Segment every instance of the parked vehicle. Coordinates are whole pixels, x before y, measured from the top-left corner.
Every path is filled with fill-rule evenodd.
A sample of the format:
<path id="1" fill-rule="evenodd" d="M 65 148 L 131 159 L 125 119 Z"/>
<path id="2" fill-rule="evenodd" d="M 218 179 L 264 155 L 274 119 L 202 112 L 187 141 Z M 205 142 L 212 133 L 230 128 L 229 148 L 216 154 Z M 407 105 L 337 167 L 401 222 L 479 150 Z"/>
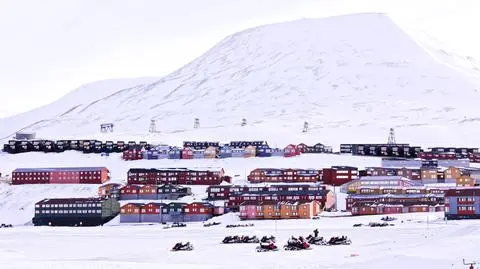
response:
<path id="1" fill-rule="evenodd" d="M 193 249 L 193 245 L 189 242 L 184 243 L 180 242 L 176 244 L 175 245 L 172 249 L 172 251 L 192 251 Z"/>

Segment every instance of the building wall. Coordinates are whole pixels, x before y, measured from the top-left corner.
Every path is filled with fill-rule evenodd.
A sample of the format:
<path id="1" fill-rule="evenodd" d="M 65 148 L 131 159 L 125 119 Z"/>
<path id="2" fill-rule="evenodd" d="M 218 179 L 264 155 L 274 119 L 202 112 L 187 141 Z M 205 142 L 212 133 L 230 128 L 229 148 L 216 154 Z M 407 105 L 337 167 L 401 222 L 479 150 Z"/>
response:
<path id="1" fill-rule="evenodd" d="M 140 214 L 125 214 L 121 213 L 120 216 L 120 223 L 140 223 Z"/>
<path id="2" fill-rule="evenodd" d="M 137 193 L 133 194 L 124 194 L 120 193 L 120 200 L 137 200 L 139 199 L 139 195 Z"/>
<path id="3" fill-rule="evenodd" d="M 140 222 L 145 223 L 159 223 L 163 222 L 162 214 L 141 214 L 140 218 Z"/>
<path id="4" fill-rule="evenodd" d="M 187 222 L 198 222 L 205 221 L 211 218 L 213 216 L 210 214 L 185 214 L 184 221 Z"/>

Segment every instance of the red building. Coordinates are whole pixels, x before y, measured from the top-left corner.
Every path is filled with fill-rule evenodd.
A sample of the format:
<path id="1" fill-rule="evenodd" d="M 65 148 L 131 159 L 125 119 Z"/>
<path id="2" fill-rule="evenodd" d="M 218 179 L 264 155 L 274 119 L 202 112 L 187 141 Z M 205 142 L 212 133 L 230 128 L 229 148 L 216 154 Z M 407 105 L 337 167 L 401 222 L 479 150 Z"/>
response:
<path id="1" fill-rule="evenodd" d="M 297 145 L 297 148 L 300 153 L 306 153 L 308 149 L 308 146 L 306 144 L 302 143 L 301 143 Z"/>
<path id="2" fill-rule="evenodd" d="M 127 150 L 123 151 L 122 156 L 123 159 L 126 160 L 139 160 L 143 159 L 143 154 L 145 150 L 143 146 L 141 145 L 136 145 L 131 147 Z"/>
<path id="3" fill-rule="evenodd" d="M 290 183 L 295 182 L 316 182 L 320 181 L 321 177 L 321 170 L 311 169 L 291 169 L 263 168 L 257 168 L 250 172 L 247 178 L 249 182 L 254 183 L 273 182 L 271 183 L 280 182 Z"/>
<path id="4" fill-rule="evenodd" d="M 301 152 L 297 147 L 297 146 L 293 144 L 290 144 L 284 148 L 284 157 L 292 157 L 297 156 L 301 154 Z"/>
<path id="5" fill-rule="evenodd" d="M 322 177 L 323 183 L 328 185 L 339 186 L 358 178 L 358 168 L 354 167 L 346 166 L 333 166 L 330 168 L 324 168 L 322 172 Z"/>
<path id="6" fill-rule="evenodd" d="M 141 188 L 141 186 L 135 185 L 127 185 L 121 188 L 120 189 L 120 200 L 135 200 L 139 199 L 139 192 Z"/>
<path id="7" fill-rule="evenodd" d="M 332 208 L 336 204 L 336 200 L 335 195 L 332 191 L 328 190 L 322 186 L 313 188 L 321 188 L 319 189 L 311 190 L 281 191 L 258 192 L 256 193 L 252 191 L 250 192 L 239 194 L 234 194 L 230 195 L 227 203 L 227 207 L 233 210 L 237 210 L 242 203 L 246 201 L 267 202 L 279 202 L 283 201 L 296 202 L 302 202 L 317 201 L 321 203 L 321 208 Z M 268 188 L 274 188 L 277 186 L 272 186 Z"/>
<path id="8" fill-rule="evenodd" d="M 190 148 L 184 148 L 181 152 L 181 159 L 193 159 L 194 155 L 193 154 L 193 150 Z"/>
<path id="9" fill-rule="evenodd" d="M 109 170 L 105 167 L 66 167 L 62 168 L 21 168 L 15 169 L 12 173 L 12 185 L 29 184 L 100 184 L 104 183 L 110 179 Z"/>
<path id="10" fill-rule="evenodd" d="M 226 176 L 222 168 L 200 168 L 196 169 L 180 168 L 152 169 L 133 168 L 128 171 L 128 175 L 127 184 L 140 184 L 159 185 L 168 183 L 178 185 L 218 185 L 225 180 L 229 182 L 230 178 Z"/>

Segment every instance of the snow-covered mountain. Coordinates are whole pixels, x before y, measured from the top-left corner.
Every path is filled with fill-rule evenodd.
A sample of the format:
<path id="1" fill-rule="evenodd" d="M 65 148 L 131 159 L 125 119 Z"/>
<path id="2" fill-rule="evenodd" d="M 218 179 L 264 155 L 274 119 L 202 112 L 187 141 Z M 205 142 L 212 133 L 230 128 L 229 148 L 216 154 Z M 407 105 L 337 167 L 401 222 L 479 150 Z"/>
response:
<path id="1" fill-rule="evenodd" d="M 476 100 L 480 100 L 480 84 L 472 77 L 443 63 L 410 38 L 384 14 L 356 14 L 320 19 L 307 19 L 258 27 L 229 36 L 198 58 L 175 72 L 161 79 L 138 79 L 107 81 L 86 85 L 48 106 L 0 121 L 0 138 L 6 138 L 21 129 L 37 131 L 40 136 L 52 138 L 77 135 L 90 136 L 98 131 L 100 123 L 113 122 L 117 132 L 133 134 L 145 133 L 152 118 L 165 136 L 185 132 L 183 136 L 192 136 L 193 118 L 200 118 L 202 128 L 209 128 L 202 135 L 210 138 L 219 132 L 231 131 L 229 137 L 240 132 L 268 136 L 290 132 L 299 133 L 305 120 L 310 123 L 310 135 L 332 144 L 351 141 L 382 142 L 377 139 L 385 140 L 388 128 L 396 127 L 405 140 L 417 139 L 411 143 L 425 143 L 434 138 L 452 145 L 452 140 L 464 143 L 475 136 L 468 136 L 474 123 L 480 119 L 476 113 Z M 246 118 L 250 126 L 248 131 L 239 131 L 241 118 Z"/>

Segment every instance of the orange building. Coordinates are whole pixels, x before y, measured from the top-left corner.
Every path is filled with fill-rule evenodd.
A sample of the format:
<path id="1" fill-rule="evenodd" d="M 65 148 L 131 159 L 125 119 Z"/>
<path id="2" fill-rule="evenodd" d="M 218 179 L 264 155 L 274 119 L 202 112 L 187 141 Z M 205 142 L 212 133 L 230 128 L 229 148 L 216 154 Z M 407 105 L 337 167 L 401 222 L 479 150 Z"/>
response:
<path id="1" fill-rule="evenodd" d="M 280 218 L 283 219 L 291 219 L 298 218 L 298 207 L 299 203 L 297 202 L 287 202 L 285 201 L 280 203 Z"/>
<path id="2" fill-rule="evenodd" d="M 280 204 L 274 201 L 266 201 L 261 203 L 263 214 L 263 218 L 266 219 L 279 219 L 281 218 L 280 209 Z"/>
<path id="3" fill-rule="evenodd" d="M 462 172 L 459 168 L 453 167 L 448 167 L 444 172 L 444 178 L 447 179 L 457 179 L 461 177 L 462 176 Z"/>
<path id="4" fill-rule="evenodd" d="M 321 204 L 317 201 L 310 201 L 312 202 L 307 202 L 299 204 L 298 207 L 298 217 L 304 219 L 309 219 L 321 212 Z"/>
<path id="5" fill-rule="evenodd" d="M 456 179 L 456 184 L 457 186 L 470 187 L 474 187 L 476 182 L 476 180 L 470 176 L 468 175 L 461 175 L 460 177 Z"/>

